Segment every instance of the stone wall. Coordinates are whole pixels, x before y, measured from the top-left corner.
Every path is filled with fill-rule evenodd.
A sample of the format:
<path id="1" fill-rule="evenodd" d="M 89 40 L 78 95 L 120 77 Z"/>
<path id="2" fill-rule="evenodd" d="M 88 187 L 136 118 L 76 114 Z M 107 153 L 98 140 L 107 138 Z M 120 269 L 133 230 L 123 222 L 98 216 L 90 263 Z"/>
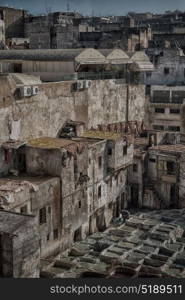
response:
<path id="1" fill-rule="evenodd" d="M 20 135 L 20 140 L 22 140 L 44 136 L 56 137 L 58 132 L 65 122 L 66 120 L 70 119 L 78 121 L 84 121 L 88 128 L 95 127 L 99 124 L 107 124 L 120 122 L 124 122 L 126 119 L 126 106 L 127 88 L 125 84 L 118 84 L 113 80 L 101 80 L 97 81 L 91 81 L 91 87 L 88 89 L 80 91 L 73 91 L 73 86 L 74 82 L 70 81 L 66 82 L 52 83 L 43 84 L 39 85 L 39 94 L 35 96 L 26 98 L 13 102 L 14 97 L 15 87 L 9 85 L 7 91 L 4 90 L 4 97 L 7 98 L 7 105 L 0 106 L 0 141 L 8 141 L 10 134 L 8 120 L 14 118 L 20 118 L 21 122 Z M 131 98 L 129 102 L 129 120 L 132 121 L 136 120 L 141 122 L 145 117 L 144 104 L 145 106 L 145 89 L 144 85 L 133 85 L 130 87 L 131 93 Z"/>
<path id="2" fill-rule="evenodd" d="M 0 19 L 0 42 L 4 42 L 5 40 L 5 30 L 4 21 Z"/>
<path id="3" fill-rule="evenodd" d="M 185 83 L 185 75 L 184 71 L 185 67 L 185 57 L 182 51 L 183 50 L 174 50 L 170 49 L 168 50 L 164 50 L 158 51 L 158 54 L 151 57 L 155 66 L 155 68 L 154 72 L 152 72 L 151 76 L 147 76 L 146 80 L 146 84 L 151 85 L 181 85 Z M 167 70 L 168 68 L 169 70 L 168 72 Z M 165 70 L 166 67 L 166 71 Z"/>
<path id="4" fill-rule="evenodd" d="M 24 37 L 24 20 L 26 13 L 24 10 L 21 10 L 12 8 L 4 7 L 0 7 L 0 12 L 4 13 L 3 14 L 3 17 L 5 22 L 5 26 L 6 38 L 20 37 Z"/>
<path id="5" fill-rule="evenodd" d="M 40 256 L 39 237 L 37 223 L 36 219 L 32 216 L 27 216 L 8 212 L 4 211 L 0 211 L 0 229 L 1 257 L 0 276 L 3 277 L 26 278 L 34 278 L 39 277 L 40 269 L 39 271 L 40 263 Z"/>

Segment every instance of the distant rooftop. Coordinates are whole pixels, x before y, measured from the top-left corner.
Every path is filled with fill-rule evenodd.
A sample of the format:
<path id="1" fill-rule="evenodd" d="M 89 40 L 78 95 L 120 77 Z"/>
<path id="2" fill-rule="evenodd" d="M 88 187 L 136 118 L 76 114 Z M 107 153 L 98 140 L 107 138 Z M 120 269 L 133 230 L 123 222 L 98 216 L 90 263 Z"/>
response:
<path id="1" fill-rule="evenodd" d="M 102 140 L 102 139 L 117 140 L 123 138 L 121 134 L 112 132 L 105 131 L 89 130 L 91 131 L 87 131 L 81 136 L 89 138 L 94 138 Z"/>
<path id="2" fill-rule="evenodd" d="M 23 227 L 25 231 L 26 230 L 25 226 L 31 226 L 31 224 L 29 223 L 27 224 L 28 221 L 33 219 L 33 216 L 25 215 L 12 212 L 8 211 L 0 210 L 0 232 L 8 233 L 9 234 L 16 235 L 18 232 L 23 230 Z"/>
<path id="3" fill-rule="evenodd" d="M 185 145 L 183 144 L 176 144 L 174 145 L 160 145 L 152 147 L 149 149 L 152 150 L 164 152 L 179 153 L 185 153 Z"/>
<path id="4" fill-rule="evenodd" d="M 75 142 L 71 140 L 65 139 L 54 138 L 48 137 L 40 137 L 42 138 L 33 139 L 29 141 L 28 140 L 27 146 L 36 148 L 49 149 L 59 149 L 64 148 L 72 144 L 75 144 Z"/>

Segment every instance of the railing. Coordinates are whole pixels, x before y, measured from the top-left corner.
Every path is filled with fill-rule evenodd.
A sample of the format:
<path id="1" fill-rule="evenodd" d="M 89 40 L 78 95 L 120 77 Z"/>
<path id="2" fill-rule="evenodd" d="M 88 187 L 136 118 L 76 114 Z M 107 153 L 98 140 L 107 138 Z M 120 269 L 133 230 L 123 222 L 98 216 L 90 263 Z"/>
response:
<path id="1" fill-rule="evenodd" d="M 63 81 L 81 80 L 95 80 L 112 79 L 117 79 L 122 81 L 122 83 L 126 83 L 126 81 L 125 74 L 121 72 L 111 72 L 106 71 L 108 72 L 83 72 L 68 74 L 64 74 L 60 76 L 60 80 Z"/>
<path id="2" fill-rule="evenodd" d="M 125 74 L 121 72 L 113 72 L 109 71 L 111 72 L 82 72 L 78 73 L 78 79 L 81 80 L 93 80 L 110 79 L 125 79 Z"/>

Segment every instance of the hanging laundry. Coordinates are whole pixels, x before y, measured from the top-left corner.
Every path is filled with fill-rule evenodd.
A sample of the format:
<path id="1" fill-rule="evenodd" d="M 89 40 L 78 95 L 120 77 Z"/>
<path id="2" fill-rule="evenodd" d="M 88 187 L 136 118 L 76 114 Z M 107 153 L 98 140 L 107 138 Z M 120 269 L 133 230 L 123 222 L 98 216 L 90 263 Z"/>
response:
<path id="1" fill-rule="evenodd" d="M 10 139 L 13 140 L 19 140 L 20 134 L 20 124 L 21 120 L 17 120 L 17 121 L 12 120 L 11 123 L 11 130 Z"/>
<path id="2" fill-rule="evenodd" d="M 12 152 L 10 149 L 5 149 L 4 151 L 5 157 L 4 155 L 5 159 L 5 163 L 8 164 L 11 162 Z"/>

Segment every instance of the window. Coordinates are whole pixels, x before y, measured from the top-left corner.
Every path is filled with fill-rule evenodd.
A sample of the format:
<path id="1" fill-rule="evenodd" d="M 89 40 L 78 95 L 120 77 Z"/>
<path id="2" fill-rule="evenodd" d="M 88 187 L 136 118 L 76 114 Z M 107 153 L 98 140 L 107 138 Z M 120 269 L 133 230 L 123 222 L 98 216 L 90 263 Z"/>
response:
<path id="1" fill-rule="evenodd" d="M 157 162 L 156 161 L 156 159 L 152 158 L 150 158 L 149 161 L 153 163 Z"/>
<path id="2" fill-rule="evenodd" d="M 152 74 L 151 72 L 146 72 L 147 79 L 148 78 L 150 78 Z"/>
<path id="3" fill-rule="evenodd" d="M 180 109 L 170 109 L 170 114 L 180 114 Z"/>
<path id="4" fill-rule="evenodd" d="M 99 186 L 98 189 L 98 198 L 101 198 L 101 186 Z"/>
<path id="5" fill-rule="evenodd" d="M 98 164 L 100 169 L 102 166 L 102 158 L 101 155 L 98 159 Z"/>
<path id="6" fill-rule="evenodd" d="M 153 129 L 156 130 L 164 130 L 164 126 L 162 125 L 153 125 Z"/>
<path id="7" fill-rule="evenodd" d="M 75 229 L 74 236 L 74 242 L 76 242 L 82 240 L 82 229 L 80 226 L 76 231 Z"/>
<path id="8" fill-rule="evenodd" d="M 108 155 L 110 155 L 111 157 L 112 153 L 112 148 L 108 148 Z"/>
<path id="9" fill-rule="evenodd" d="M 51 240 L 50 239 L 50 234 L 48 234 L 47 237 L 47 241 Z"/>
<path id="10" fill-rule="evenodd" d="M 135 164 L 133 166 L 133 172 L 137 172 L 138 170 L 138 166 L 139 165 Z"/>
<path id="11" fill-rule="evenodd" d="M 20 208 L 20 213 L 23 214 L 27 214 L 28 210 L 27 209 L 27 205 L 24 206 Z"/>
<path id="12" fill-rule="evenodd" d="M 127 145 L 124 145 L 123 148 L 123 156 L 126 155 L 127 155 Z"/>
<path id="13" fill-rule="evenodd" d="M 178 126 L 169 126 L 168 129 L 170 131 L 172 131 L 177 132 L 175 131 L 180 132 L 180 127 Z"/>
<path id="14" fill-rule="evenodd" d="M 46 208 L 45 207 L 41 209 L 40 209 L 39 213 L 39 217 L 40 225 L 44 224 L 45 222 L 46 224 Z"/>
<path id="15" fill-rule="evenodd" d="M 155 113 L 165 113 L 165 109 L 163 108 L 155 108 Z"/>
<path id="16" fill-rule="evenodd" d="M 13 69 L 15 73 L 22 73 L 22 64 L 14 63 L 13 65 Z"/>
<path id="17" fill-rule="evenodd" d="M 81 202 L 80 200 L 78 204 L 79 208 L 81 208 Z"/>
<path id="18" fill-rule="evenodd" d="M 166 67 L 164 69 L 164 74 L 167 75 L 170 73 L 170 69 Z"/>
<path id="19" fill-rule="evenodd" d="M 53 236 L 54 240 L 58 239 L 58 229 L 55 229 L 53 232 Z"/>
<path id="20" fill-rule="evenodd" d="M 175 173 L 175 162 L 171 161 L 167 161 L 166 165 L 167 167 L 167 174 L 172 175 L 176 174 Z"/>
<path id="21" fill-rule="evenodd" d="M 112 176 L 110 179 L 110 188 L 112 188 Z"/>
<path id="22" fill-rule="evenodd" d="M 51 214 L 51 207 L 49 205 L 48 210 L 48 214 Z"/>
<path id="23" fill-rule="evenodd" d="M 89 157 L 89 166 L 91 163 L 91 159 Z"/>

